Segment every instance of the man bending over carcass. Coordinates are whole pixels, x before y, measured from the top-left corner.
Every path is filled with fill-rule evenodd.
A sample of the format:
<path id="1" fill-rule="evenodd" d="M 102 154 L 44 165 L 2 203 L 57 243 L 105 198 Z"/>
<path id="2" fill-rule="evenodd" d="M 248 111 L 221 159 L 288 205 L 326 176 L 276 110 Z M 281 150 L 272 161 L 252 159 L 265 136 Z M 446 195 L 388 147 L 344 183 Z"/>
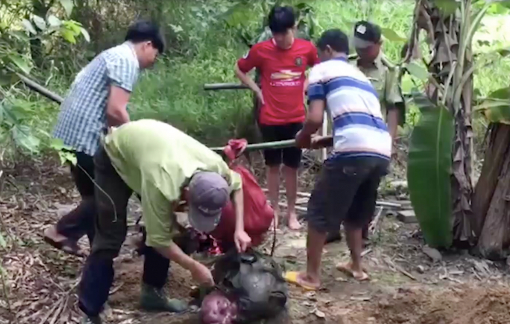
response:
<path id="1" fill-rule="evenodd" d="M 210 269 L 186 255 L 172 240 L 177 231 L 176 220 L 174 211 L 180 201 L 185 199 L 189 204 L 188 221 L 197 231 L 207 233 L 213 230 L 219 222 L 222 209 L 227 203 L 231 195 L 236 215 L 236 228 L 234 240 L 238 250 L 245 251 L 251 240 L 244 230 L 242 183 L 240 175 L 231 170 L 221 157 L 194 139 L 170 125 L 154 120 L 140 120 L 127 123 L 117 128 L 110 129 L 94 158 L 96 187 L 95 194 L 97 213 L 95 221 L 96 231 L 91 252 L 86 261 L 79 288 L 79 305 L 85 316 L 82 323 L 101 323 L 99 315 L 104 304 L 107 300 L 114 276 L 113 260 L 118 254 L 125 239 L 127 230 L 126 209 L 129 198 L 133 192 L 140 194 L 144 221 L 147 234 L 146 245 L 153 248 L 164 257 L 173 261 L 190 271 L 193 278 L 200 284 L 210 285 L 214 284 Z M 155 286 L 161 287 L 165 284 L 167 267 L 144 268 L 144 278 L 149 277 Z M 186 307 L 181 301 L 172 300 L 175 311 L 183 311 Z"/>

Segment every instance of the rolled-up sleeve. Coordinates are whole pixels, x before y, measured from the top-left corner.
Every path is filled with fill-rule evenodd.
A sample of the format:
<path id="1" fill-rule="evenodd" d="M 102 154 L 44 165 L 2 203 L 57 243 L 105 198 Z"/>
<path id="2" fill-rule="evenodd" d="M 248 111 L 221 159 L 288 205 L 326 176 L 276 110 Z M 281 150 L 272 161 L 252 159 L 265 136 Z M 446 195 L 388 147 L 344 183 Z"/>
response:
<path id="1" fill-rule="evenodd" d="M 401 94 L 400 84 L 399 84 L 397 75 L 397 71 L 387 70 L 385 74 L 385 98 L 387 102 L 391 105 L 405 102 Z"/>
<path id="2" fill-rule="evenodd" d="M 229 183 L 231 191 L 236 191 L 242 189 L 242 179 L 239 173 L 236 172 L 232 170 L 230 170 L 230 183 Z"/>

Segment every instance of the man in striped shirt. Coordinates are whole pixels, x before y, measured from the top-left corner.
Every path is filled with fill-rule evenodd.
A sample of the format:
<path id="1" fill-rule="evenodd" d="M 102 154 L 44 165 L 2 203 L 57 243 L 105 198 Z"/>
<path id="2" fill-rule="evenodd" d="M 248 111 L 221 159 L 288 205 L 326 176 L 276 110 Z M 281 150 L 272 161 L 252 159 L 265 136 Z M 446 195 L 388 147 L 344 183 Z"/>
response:
<path id="1" fill-rule="evenodd" d="M 318 43 L 319 56 L 322 62 L 310 71 L 308 92 L 309 106 L 309 113 L 302 131 L 295 136 L 298 146 L 305 148 L 310 147 L 333 146 L 333 154 L 326 160 L 313 190 L 308 206 L 307 271 L 302 273 L 290 272 L 286 274 L 287 280 L 309 289 L 317 289 L 320 285 L 320 267 L 322 251 L 328 231 L 339 230 L 342 221 L 346 231 L 347 243 L 351 253 L 351 262 L 337 265 L 338 269 L 346 272 L 358 280 L 365 280 L 369 278 L 361 266 L 362 238 L 362 229 L 370 220 L 375 208 L 378 187 L 381 179 L 387 172 L 391 155 L 392 140 L 382 116 L 378 95 L 371 83 L 361 71 L 347 62 L 347 56 L 349 52 L 348 38 L 341 30 L 333 29 L 323 33 Z M 326 106 L 333 121 L 333 138 L 318 137 L 314 135 L 321 125 Z"/>

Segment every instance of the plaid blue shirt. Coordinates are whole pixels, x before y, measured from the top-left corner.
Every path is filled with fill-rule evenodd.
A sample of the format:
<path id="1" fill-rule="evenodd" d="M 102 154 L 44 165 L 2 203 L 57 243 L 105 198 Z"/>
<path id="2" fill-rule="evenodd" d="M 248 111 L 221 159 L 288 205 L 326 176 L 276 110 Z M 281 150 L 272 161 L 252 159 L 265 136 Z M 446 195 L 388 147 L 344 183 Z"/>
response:
<path id="1" fill-rule="evenodd" d="M 139 73 L 139 64 L 132 45 L 127 42 L 104 51 L 93 59 L 88 65 L 79 72 L 74 81 L 66 98 L 61 106 L 61 110 L 53 135 L 57 138 L 63 140 L 64 144 L 71 147 L 77 151 L 93 156 L 99 146 L 101 134 L 106 131 L 106 108 L 110 85 L 114 85 L 131 92 L 137 80 Z"/>

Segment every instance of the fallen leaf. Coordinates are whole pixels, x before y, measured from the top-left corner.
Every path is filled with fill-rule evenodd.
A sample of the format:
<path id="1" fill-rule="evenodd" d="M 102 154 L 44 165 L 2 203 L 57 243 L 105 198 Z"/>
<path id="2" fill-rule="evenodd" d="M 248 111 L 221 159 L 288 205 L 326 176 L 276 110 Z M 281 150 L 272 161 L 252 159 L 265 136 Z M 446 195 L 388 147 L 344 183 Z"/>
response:
<path id="1" fill-rule="evenodd" d="M 427 245 L 425 245 L 422 249 L 423 253 L 430 257 L 431 258 L 433 262 L 438 262 L 442 260 L 442 256 L 440 252 L 436 249 L 432 248 Z"/>
<path id="2" fill-rule="evenodd" d="M 314 314 L 319 318 L 324 318 L 326 317 L 325 313 L 317 309 Z"/>

